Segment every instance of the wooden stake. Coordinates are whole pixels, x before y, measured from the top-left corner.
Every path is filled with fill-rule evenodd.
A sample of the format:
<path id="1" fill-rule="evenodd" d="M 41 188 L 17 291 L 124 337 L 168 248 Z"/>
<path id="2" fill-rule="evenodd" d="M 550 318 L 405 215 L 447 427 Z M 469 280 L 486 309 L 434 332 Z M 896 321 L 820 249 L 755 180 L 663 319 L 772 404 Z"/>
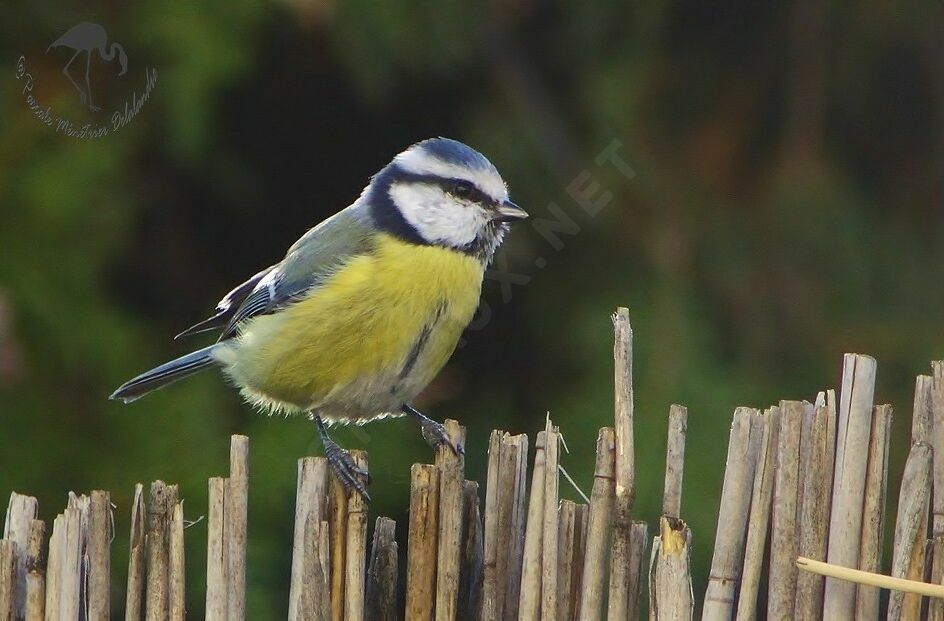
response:
<path id="1" fill-rule="evenodd" d="M 348 506 L 348 519 L 346 549 L 345 614 L 346 621 L 364 621 L 364 598 L 366 558 L 367 505 L 364 498 L 360 494 L 354 493 L 349 495 Z M 351 455 L 356 465 L 364 471 L 368 470 L 367 453 L 361 450 L 352 450 Z"/>
<path id="2" fill-rule="evenodd" d="M 835 465 L 833 497 L 829 531 L 828 557 L 829 563 L 848 567 L 856 567 L 858 563 L 866 474 L 876 372 L 876 363 L 873 358 L 856 354 L 845 354 L 837 433 L 838 440 Z M 839 621 L 853 619 L 857 591 L 854 585 L 827 577 L 824 594 L 824 618 Z"/>
<path id="3" fill-rule="evenodd" d="M 687 407 L 673 403 L 670 407 L 668 426 L 667 449 L 663 503 L 662 513 L 665 517 L 679 518 L 681 505 L 684 462 L 685 443 L 687 432 Z"/>
<path id="4" fill-rule="evenodd" d="M 617 504 L 622 500 L 632 502 L 634 489 L 633 394 L 632 363 L 632 340 L 633 336 L 627 307 L 619 307 L 612 316 L 614 328 L 615 406 L 615 469 Z"/>
<path id="5" fill-rule="evenodd" d="M 795 524 L 796 522 L 795 534 L 797 549 L 799 549 L 800 523 L 806 485 L 806 481 L 812 457 L 812 428 L 815 415 L 815 408 L 813 404 L 803 400 L 802 420 L 798 460 L 796 511 Z"/>
<path id="6" fill-rule="evenodd" d="M 690 552 L 691 532 L 680 518 L 685 446 L 687 427 L 687 407 L 673 404 L 670 408 L 668 426 L 665 478 L 663 498 L 663 516 L 660 520 L 660 534 L 654 538 L 649 567 L 649 591 L 650 619 L 654 621 L 691 619 L 693 614 L 693 598 L 690 574 Z M 762 444 L 762 451 L 766 450 L 766 446 Z"/>
<path id="7" fill-rule="evenodd" d="M 804 413 L 804 403 L 797 401 L 782 401 L 780 405 L 781 414 L 772 516 L 769 590 L 767 618 L 775 620 L 788 620 L 793 618 L 796 593 L 797 570 L 795 564 L 798 547 L 797 535 L 798 527 L 798 492 L 801 438 Z"/>
<path id="8" fill-rule="evenodd" d="M 227 539 L 225 535 L 225 511 L 228 482 L 226 478 L 213 477 L 209 479 L 208 516 L 207 573 L 206 608 L 206 621 L 226 621 L 228 614 L 228 560 Z"/>
<path id="9" fill-rule="evenodd" d="M 479 508 L 478 486 L 477 482 L 465 480 L 463 486 L 463 528 L 457 616 L 461 619 L 475 620 L 480 618 L 482 603 L 483 569 L 483 542 L 482 521 Z"/>
<path id="10" fill-rule="evenodd" d="M 921 397 L 920 409 L 922 417 L 927 419 L 927 442 L 931 444 L 934 452 L 932 475 L 934 480 L 931 501 L 931 541 L 928 561 L 931 571 L 927 577 L 928 581 L 938 585 L 944 582 L 944 361 L 939 360 L 931 363 L 931 376 L 919 375 L 915 388 L 915 407 L 914 418 L 919 417 L 919 393 Z M 933 621 L 944 621 L 944 601 L 932 598 L 928 607 L 928 620 Z"/>
<path id="11" fill-rule="evenodd" d="M 835 478 L 835 465 L 837 454 L 836 450 L 837 444 L 838 412 L 838 404 L 835 392 L 832 388 L 825 391 L 825 403 L 827 410 L 827 453 L 828 471 L 834 474 L 828 476 L 830 483 L 830 488 L 828 492 L 828 500 L 826 506 L 830 509 L 828 513 L 830 516 L 836 483 Z"/>
<path id="12" fill-rule="evenodd" d="M 107 491 L 96 490 L 91 492 L 90 503 L 88 549 L 89 567 L 87 604 L 89 619 L 107 621 L 110 617 L 110 545 L 112 537 L 112 521 L 110 495 Z"/>
<path id="13" fill-rule="evenodd" d="M 579 621 L 596 621 L 600 619 L 604 584 L 609 534 L 614 501 L 615 433 L 613 428 L 602 428 L 599 433 L 596 448 L 596 459 L 589 511 L 584 563 L 582 574 L 579 613 Z"/>
<path id="14" fill-rule="evenodd" d="M 332 621 L 341 621 L 345 619 L 346 551 L 348 516 L 348 492 L 342 483 L 333 474 L 329 477 L 328 500 L 331 560 L 330 565 L 331 617 Z"/>
<path id="15" fill-rule="evenodd" d="M 168 567 L 169 563 L 168 552 L 168 518 L 171 492 L 163 481 L 156 481 L 151 484 L 148 504 L 147 547 L 147 571 L 146 616 L 147 621 L 165 621 L 168 617 Z"/>
<path id="16" fill-rule="evenodd" d="M 521 577 L 523 569 L 523 555 L 527 506 L 526 501 L 528 440 L 526 435 L 522 434 L 506 438 L 502 456 L 508 454 L 508 459 L 503 466 L 510 468 L 509 477 L 514 483 L 504 517 L 500 517 L 500 536 L 507 536 L 503 540 L 508 542 L 505 574 L 506 578 L 504 599 L 502 613 L 505 621 L 513 621 L 518 618 L 518 606 L 520 594 Z"/>
<path id="17" fill-rule="evenodd" d="M 913 403 L 911 437 L 912 443 L 922 442 L 932 445 L 934 424 L 933 417 L 933 377 L 926 375 L 917 375 Z"/>
<path id="18" fill-rule="evenodd" d="M 174 504 L 169 525 L 169 581 L 168 585 L 169 617 L 170 621 L 184 621 L 186 615 L 185 570 L 184 521 L 183 501 L 179 501 Z"/>
<path id="19" fill-rule="evenodd" d="M 12 621 L 14 618 L 16 589 L 17 585 L 17 544 L 11 539 L 0 539 L 0 621 Z"/>
<path id="20" fill-rule="evenodd" d="M 81 594 L 82 544 L 84 539 L 83 524 L 83 509 L 75 507 L 69 507 L 64 511 L 62 524 L 64 529 L 60 562 L 60 572 L 59 619 L 65 621 L 79 618 Z"/>
<path id="21" fill-rule="evenodd" d="M 572 500 L 563 499 L 560 503 L 558 522 L 559 551 L 557 569 L 557 601 L 556 620 L 561 621 L 571 621 L 573 617 L 573 597 L 572 581 L 574 576 L 573 565 L 575 544 L 574 540 L 575 534 L 576 505 Z"/>
<path id="22" fill-rule="evenodd" d="M 758 411 L 750 408 L 736 408 L 730 433 L 725 474 L 721 500 L 715 546 L 703 610 L 703 620 L 730 619 L 734 613 L 734 602 L 741 574 L 751 495 L 756 465 L 762 438 L 762 432 Z"/>
<path id="23" fill-rule="evenodd" d="M 385 517 L 378 517 L 375 523 L 371 548 L 371 554 L 367 572 L 367 580 L 365 600 L 365 618 L 378 621 L 394 621 L 398 620 L 397 605 L 397 544 L 395 538 L 395 521 Z"/>
<path id="24" fill-rule="evenodd" d="M 298 588 L 300 592 L 295 613 L 298 621 L 329 621 L 331 613 L 328 569 L 326 564 L 329 557 L 329 551 L 325 548 L 329 545 L 330 537 L 328 522 L 318 520 L 315 512 L 307 512 L 303 531 L 304 537 L 298 557 L 302 559 L 302 577 Z"/>
<path id="25" fill-rule="evenodd" d="M 887 482 L 889 433 L 892 417 L 892 409 L 890 405 L 879 405 L 874 408 L 866 483 L 866 491 L 863 510 L 863 525 L 858 569 L 877 574 L 881 568 L 881 553 L 883 537 L 885 501 Z M 879 591 L 877 587 L 860 585 L 857 590 L 856 617 L 857 621 L 869 621 L 879 618 Z"/>
<path id="26" fill-rule="evenodd" d="M 30 531 L 30 523 L 38 516 L 38 502 L 36 498 L 11 492 L 4 525 L 3 538 L 12 541 L 15 547 L 16 565 L 16 581 L 13 587 L 13 601 L 12 608 L 15 619 L 21 619 L 25 615 L 26 595 L 26 564 L 27 556 L 26 552 Z"/>
<path id="27" fill-rule="evenodd" d="M 776 406 L 768 409 L 760 418 L 761 447 L 752 485 L 750 512 L 745 548 L 745 554 L 736 615 L 737 621 L 753 621 L 756 617 L 757 601 L 769 526 L 779 440 L 780 418 L 780 408 Z"/>
<path id="28" fill-rule="evenodd" d="M 799 552 L 801 556 L 825 561 L 827 549 L 827 529 L 833 472 L 831 461 L 834 449 L 829 440 L 830 428 L 830 411 L 824 400 L 815 407 L 810 442 L 811 446 L 808 473 L 804 480 L 804 501 L 800 511 Z M 798 572 L 794 613 L 797 621 L 814 621 L 819 619 L 822 613 L 825 577 L 809 572 Z"/>
<path id="29" fill-rule="evenodd" d="M 916 389 L 915 408 L 917 417 L 919 388 L 921 390 L 930 429 L 929 440 L 933 450 L 932 537 L 929 581 L 938 584 L 944 583 L 944 361 L 934 361 L 932 365 L 932 376 L 918 376 L 919 385 Z M 929 602 L 929 621 L 944 621 L 944 600 L 934 599 Z"/>
<path id="30" fill-rule="evenodd" d="M 311 544 L 306 543 L 306 547 L 310 550 L 317 540 L 317 560 L 312 556 L 312 562 L 320 562 L 320 568 L 324 582 L 325 591 L 322 600 L 326 603 L 327 611 L 324 620 L 329 621 L 332 615 L 331 604 L 332 599 L 330 590 L 331 586 L 330 566 L 331 560 L 331 536 L 330 523 L 326 520 L 320 521 L 320 529 L 316 529 L 317 525 L 312 514 L 309 514 L 309 520 L 313 522 L 312 527 L 313 536 L 317 536 L 317 539 L 313 539 Z M 320 604 L 315 607 L 316 611 L 320 608 Z"/>
<path id="31" fill-rule="evenodd" d="M 560 437 L 559 429 L 552 424 L 549 415 L 546 419 L 545 433 L 546 437 L 544 482 L 544 502 L 542 536 L 541 565 L 541 621 L 556 621 L 558 601 L 558 572 L 559 536 L 558 526 L 559 482 L 559 459 Z"/>
<path id="32" fill-rule="evenodd" d="M 899 496 L 899 511 L 902 511 L 902 502 L 910 505 L 908 516 L 898 515 L 894 541 L 895 553 L 891 575 L 915 579 L 924 579 L 927 566 L 925 540 L 928 524 L 928 511 L 933 500 L 921 497 L 922 491 L 917 489 L 905 490 L 905 478 L 916 478 L 919 484 L 923 477 L 923 455 L 914 455 L 915 461 L 911 463 L 915 445 L 930 447 L 933 440 L 933 390 L 934 379 L 930 376 L 919 376 L 916 380 L 912 421 L 912 450 L 907 461 Z M 920 614 L 922 606 L 921 599 L 913 595 L 894 593 L 889 598 L 888 619 L 911 619 Z M 929 613 L 933 616 L 938 608 L 937 602 L 932 602 Z M 933 486 L 933 462 L 932 472 L 928 475 Z M 910 492 L 906 501 L 906 491 Z M 933 460 L 933 446 L 931 450 Z"/>
<path id="33" fill-rule="evenodd" d="M 433 619 L 435 602 L 438 523 L 439 499 L 439 470 L 436 466 L 427 464 L 414 464 L 411 469 L 411 494 L 408 545 L 406 603 L 406 619 L 420 621 Z"/>
<path id="34" fill-rule="evenodd" d="M 627 309 L 620 307 L 612 316 L 614 329 L 615 402 L 615 493 L 608 607 L 608 618 L 622 620 L 629 617 L 632 605 L 630 601 L 630 541 L 632 525 L 631 510 L 635 494 L 634 483 L 633 393 L 632 370 L 632 330 Z"/>
<path id="35" fill-rule="evenodd" d="M 545 464 L 546 430 L 542 430 L 537 435 L 535 446 L 536 450 L 533 465 L 526 529 L 518 618 L 522 621 L 539 621 L 541 610 L 542 560 L 543 533 L 545 504 L 544 500 L 545 490 Z"/>
<path id="36" fill-rule="evenodd" d="M 944 537 L 937 536 L 932 538 L 930 544 L 932 563 L 931 573 L 929 581 L 934 584 L 941 584 L 941 580 L 935 577 L 941 575 L 941 568 L 940 564 L 944 562 Z M 935 598 L 930 600 L 928 614 L 928 621 L 944 621 L 944 600 Z"/>
<path id="37" fill-rule="evenodd" d="M 932 380 L 930 394 L 930 406 L 932 422 L 932 433 L 931 442 L 934 453 L 933 484 L 934 493 L 932 511 L 933 517 L 932 532 L 935 537 L 944 537 L 944 360 L 932 361 Z M 938 582 L 941 578 L 940 574 L 935 577 Z"/>
<path id="38" fill-rule="evenodd" d="M 902 478 L 895 529 L 891 576 L 897 578 L 919 580 L 923 578 L 925 565 L 925 542 L 927 535 L 931 483 L 932 449 L 927 443 L 917 443 L 912 445 Z M 917 619 L 921 608 L 920 596 L 893 590 L 889 597 L 888 608 L 888 620 Z"/>
<path id="39" fill-rule="evenodd" d="M 143 484 L 135 484 L 135 489 L 132 510 L 130 533 L 128 576 L 126 595 L 125 621 L 140 621 L 142 615 L 146 552 L 145 543 L 145 521 L 146 511 L 143 496 Z M 49 582 L 47 586 L 47 610 L 49 606 L 48 592 L 52 586 L 52 552 L 50 548 L 50 562 L 47 574 Z"/>
<path id="40" fill-rule="evenodd" d="M 459 583 L 463 506 L 464 453 L 454 451 L 450 446 L 441 446 L 437 449 L 436 464 L 440 471 L 440 498 L 436 593 L 436 621 L 454 621 L 456 617 Z M 455 447 L 464 447 L 466 431 L 456 420 L 445 420 L 445 429 Z"/>
<path id="41" fill-rule="evenodd" d="M 62 564 L 64 552 L 66 532 L 65 515 L 59 514 L 54 519 L 49 544 L 47 571 L 46 598 L 45 605 L 47 621 L 60 621 L 60 607 Z"/>
<path id="42" fill-rule="evenodd" d="M 649 591 L 650 621 L 682 621 L 692 619 L 694 608 L 690 569 L 691 530 L 680 519 L 664 516 L 660 520 L 660 535 L 654 538 L 649 567 Z"/>
<path id="43" fill-rule="evenodd" d="M 230 472 L 225 512 L 228 555 L 228 604 L 227 608 L 229 621 L 244 621 L 246 601 L 246 548 L 248 521 L 249 453 L 249 438 L 242 435 L 232 435 L 231 439 L 230 454 Z"/>
<path id="44" fill-rule="evenodd" d="M 649 539 L 648 524 L 642 521 L 632 521 L 630 544 L 630 566 L 628 594 L 628 614 L 627 618 L 631 621 L 639 619 L 639 608 L 641 587 L 645 573 L 645 562 Z"/>
<path id="45" fill-rule="evenodd" d="M 502 439 L 506 434 L 499 430 L 493 430 L 489 437 L 488 459 L 485 498 L 485 510 L 483 530 L 483 561 L 482 610 L 480 619 L 484 620 L 497 619 L 499 592 L 498 574 L 501 573 L 497 561 L 499 545 L 498 536 L 499 500 L 499 485 Z"/>
<path id="46" fill-rule="evenodd" d="M 572 565 L 571 590 L 571 610 L 567 618 L 569 620 L 575 620 L 579 619 L 583 577 L 583 569 L 585 560 L 588 530 L 589 526 L 589 506 L 585 504 L 577 504 L 575 511 L 574 544 L 574 555 Z"/>
<path id="47" fill-rule="evenodd" d="M 526 507 L 525 505 L 527 437 L 523 435 L 511 436 L 505 434 L 501 439 L 496 501 L 497 507 L 497 516 L 494 557 L 494 570 L 490 570 L 487 556 L 485 567 L 486 583 L 490 582 L 489 573 L 493 574 L 495 589 L 494 594 L 485 589 L 482 610 L 482 619 L 517 619 L 523 556 Z"/>
<path id="48" fill-rule="evenodd" d="M 44 621 L 45 615 L 46 560 L 42 550 L 45 536 L 45 525 L 43 521 L 33 519 L 30 524 L 30 532 L 26 549 L 26 565 L 27 579 L 25 621 Z"/>
<path id="49" fill-rule="evenodd" d="M 289 608 L 289 621 L 297 621 L 299 617 L 298 607 L 305 587 L 305 568 L 310 561 L 306 556 L 320 549 L 314 543 L 310 548 L 306 543 L 306 531 L 309 515 L 315 523 L 313 535 L 320 537 L 320 523 L 327 518 L 327 497 L 328 469 L 326 459 L 322 457 L 305 457 L 298 460 L 297 469 L 296 503 Z M 328 568 L 319 566 L 319 570 L 327 572 Z"/>

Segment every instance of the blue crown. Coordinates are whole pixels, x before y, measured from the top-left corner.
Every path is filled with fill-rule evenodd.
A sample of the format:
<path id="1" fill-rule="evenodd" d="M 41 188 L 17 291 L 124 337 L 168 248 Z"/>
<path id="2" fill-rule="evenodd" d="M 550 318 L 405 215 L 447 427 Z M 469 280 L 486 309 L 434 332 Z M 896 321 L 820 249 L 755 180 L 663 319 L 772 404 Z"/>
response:
<path id="1" fill-rule="evenodd" d="M 439 137 L 425 140 L 415 145 L 441 161 L 473 169 L 494 169 L 494 167 L 486 157 L 474 149 L 461 142 L 452 139 Z"/>

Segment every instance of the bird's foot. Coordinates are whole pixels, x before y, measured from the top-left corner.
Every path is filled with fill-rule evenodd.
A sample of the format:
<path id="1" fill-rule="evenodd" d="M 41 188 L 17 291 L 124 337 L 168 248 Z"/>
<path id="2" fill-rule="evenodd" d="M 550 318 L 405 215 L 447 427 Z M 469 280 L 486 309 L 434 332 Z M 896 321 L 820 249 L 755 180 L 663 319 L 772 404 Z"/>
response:
<path id="1" fill-rule="evenodd" d="M 426 417 L 425 420 L 420 421 L 422 436 L 433 449 L 437 449 L 441 446 L 447 446 L 456 454 L 464 453 L 464 446 L 454 444 L 442 424 Z"/>
<path id="2" fill-rule="evenodd" d="M 370 498 L 365 485 L 370 483 L 370 476 L 368 472 L 357 465 L 349 451 L 342 448 L 330 438 L 321 416 L 315 415 L 314 419 L 318 428 L 328 464 L 332 471 L 345 488 L 351 492 L 356 492 L 369 502 Z"/>
<path id="3" fill-rule="evenodd" d="M 415 419 L 420 424 L 422 436 L 426 441 L 434 450 L 441 446 L 447 446 L 456 454 L 464 454 L 464 446 L 453 443 L 444 426 L 436 421 L 424 415 L 411 406 L 405 405 L 402 410 L 408 415 Z"/>
<path id="4" fill-rule="evenodd" d="M 370 498 L 365 485 L 370 483 L 370 474 L 357 465 L 349 452 L 330 440 L 324 444 L 325 455 L 329 466 L 337 478 L 348 491 L 360 494 L 366 501 L 370 502 Z"/>
<path id="5" fill-rule="evenodd" d="M 92 105 L 89 106 L 89 107 L 91 111 L 95 112 L 99 112 L 101 109 L 100 107 Z"/>

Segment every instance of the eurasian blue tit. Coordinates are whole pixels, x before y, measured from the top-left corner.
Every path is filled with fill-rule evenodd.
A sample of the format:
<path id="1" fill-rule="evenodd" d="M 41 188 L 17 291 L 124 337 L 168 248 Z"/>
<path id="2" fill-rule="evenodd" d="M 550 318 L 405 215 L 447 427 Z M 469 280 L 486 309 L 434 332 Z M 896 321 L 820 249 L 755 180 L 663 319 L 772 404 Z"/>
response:
<path id="1" fill-rule="evenodd" d="M 347 486 L 367 496 L 362 479 L 367 476 L 327 434 L 326 423 L 361 423 L 385 417 L 407 415 L 421 422 L 424 437 L 432 444 L 450 443 L 443 427 L 409 405 L 446 364 L 478 306 L 485 268 L 508 230 L 509 222 L 528 217 L 526 212 L 509 200 L 507 186 L 494 166 L 482 154 L 455 140 L 435 137 L 409 147 L 373 177 L 355 202 L 311 229 L 289 248 L 284 258 L 230 291 L 218 304 L 213 315 L 177 336 L 221 329 L 217 342 L 148 371 L 120 386 L 110 397 L 128 402 L 210 366 L 218 366 L 248 401 L 270 412 L 306 413 L 316 422 L 330 466 Z"/>

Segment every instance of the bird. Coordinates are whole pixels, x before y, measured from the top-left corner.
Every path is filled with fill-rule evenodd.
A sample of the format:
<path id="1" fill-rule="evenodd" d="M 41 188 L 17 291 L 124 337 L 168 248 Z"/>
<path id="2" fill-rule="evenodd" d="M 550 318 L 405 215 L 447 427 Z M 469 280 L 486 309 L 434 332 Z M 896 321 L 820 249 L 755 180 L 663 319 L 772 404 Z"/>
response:
<path id="1" fill-rule="evenodd" d="M 92 50 L 97 50 L 101 58 L 105 61 L 111 61 L 117 53 L 121 67 L 119 76 L 126 74 L 128 61 L 125 51 L 120 44 L 113 42 L 106 53 L 107 32 L 101 25 L 89 22 L 82 22 L 73 26 L 57 39 L 49 45 L 46 51 L 47 55 L 51 49 L 59 47 L 67 47 L 76 51 L 63 68 L 62 72 L 79 92 L 81 102 L 85 104 L 87 99 L 90 110 L 99 112 L 100 108 L 93 104 L 89 76 Z M 79 86 L 68 72 L 68 68 L 81 52 L 87 53 L 87 59 L 85 76 L 86 92 Z"/>
<path id="2" fill-rule="evenodd" d="M 452 445 L 443 425 L 420 413 L 411 403 L 447 363 L 478 307 L 485 270 L 514 221 L 528 218 L 527 212 L 510 200 L 507 185 L 493 164 L 482 154 L 459 141 L 439 137 L 412 144 L 376 173 L 353 203 L 304 233 L 279 262 L 263 269 L 225 295 L 208 318 L 181 332 L 176 338 L 219 329 L 217 342 L 142 373 L 119 387 L 109 398 L 128 402 L 209 367 L 218 367 L 249 403 L 271 413 L 306 415 L 314 421 L 330 468 L 347 488 L 369 499 L 365 484 L 370 478 L 328 434 L 329 425 L 366 422 L 393 416 L 410 416 L 420 424 L 423 437 L 431 446 Z"/>

